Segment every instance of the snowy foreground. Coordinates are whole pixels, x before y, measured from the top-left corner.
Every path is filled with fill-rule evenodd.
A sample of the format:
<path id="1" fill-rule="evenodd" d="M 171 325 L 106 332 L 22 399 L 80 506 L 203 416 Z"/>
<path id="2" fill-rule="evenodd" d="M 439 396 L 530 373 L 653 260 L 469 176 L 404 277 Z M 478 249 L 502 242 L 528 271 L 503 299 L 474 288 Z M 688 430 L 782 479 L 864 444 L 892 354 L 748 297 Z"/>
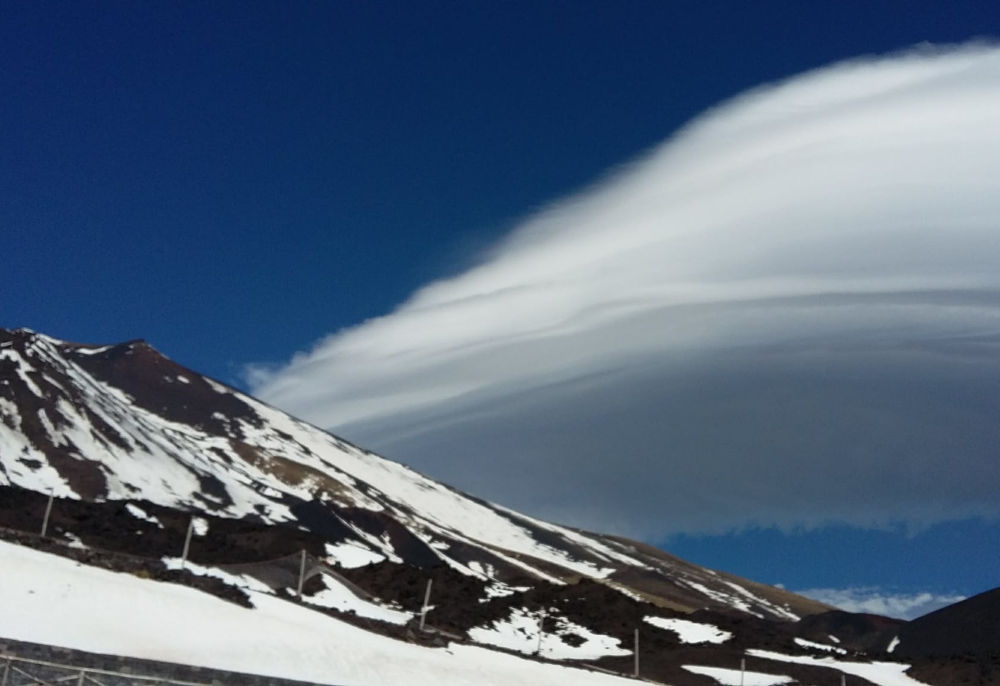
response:
<path id="1" fill-rule="evenodd" d="M 250 594 L 255 609 L 241 607 L 188 587 L 159 582 L 79 564 L 69 559 L 0 541 L 0 637 L 105 653 L 343 686 L 395 684 L 449 686 L 508 686 L 512 684 L 575 686 L 623 686 L 636 681 L 595 672 L 536 662 L 479 647 L 453 644 L 446 649 L 424 647 L 380 636 L 265 593 L 251 581 L 193 565 L 197 573 L 207 573 L 243 587 Z M 828 657 L 796 656 L 752 649 L 747 654 L 772 661 L 834 668 L 881 686 L 926 686 L 903 673 L 908 665 L 888 662 L 861 663 Z M 788 676 L 686 664 L 683 669 L 710 677 L 725 685 L 772 686 L 789 682 Z M 483 630 L 481 639 L 516 650 L 526 648 L 513 639 L 537 645 L 537 638 L 514 630 L 536 627 L 534 619 L 515 612 L 510 619 Z M 724 642 L 730 636 L 714 627 L 681 620 L 646 619 L 678 633 L 685 643 Z M 556 641 L 543 652 L 557 658 L 596 657 L 603 654 L 628 654 L 621 646 L 606 644 L 607 637 L 588 634 L 584 644 L 564 655 L 561 651 L 569 648 Z M 347 596 L 334 586 L 325 593 L 323 605 L 341 606 L 369 616 L 392 611 Z"/>
<path id="2" fill-rule="evenodd" d="M 606 686 L 636 684 L 632 680 L 566 667 L 539 663 L 482 648 L 454 644 L 446 649 L 427 648 L 376 635 L 340 621 L 259 592 L 250 592 L 255 609 L 246 609 L 187 587 L 154 581 L 82 565 L 71 560 L 0 541 L 0 608 L 0 637 L 57 645 L 77 649 L 338 685 L 397 684 L 455 686 L 508 686 L 512 684 Z"/>

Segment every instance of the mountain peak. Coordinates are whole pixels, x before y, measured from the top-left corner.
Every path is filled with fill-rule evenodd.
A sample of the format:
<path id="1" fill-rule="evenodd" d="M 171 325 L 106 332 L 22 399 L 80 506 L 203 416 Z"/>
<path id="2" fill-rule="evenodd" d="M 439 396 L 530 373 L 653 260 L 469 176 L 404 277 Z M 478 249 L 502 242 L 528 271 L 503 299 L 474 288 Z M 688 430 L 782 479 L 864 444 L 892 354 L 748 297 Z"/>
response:
<path id="1" fill-rule="evenodd" d="M 25 344 L 35 341 L 42 341 L 70 350 L 77 350 L 82 352 L 115 349 L 128 350 L 126 349 L 145 348 L 154 350 L 145 339 L 139 338 L 113 344 L 88 344 L 65 341 L 38 332 L 28 327 L 19 327 L 11 329 L 0 327 L 0 345 L 18 343 Z"/>

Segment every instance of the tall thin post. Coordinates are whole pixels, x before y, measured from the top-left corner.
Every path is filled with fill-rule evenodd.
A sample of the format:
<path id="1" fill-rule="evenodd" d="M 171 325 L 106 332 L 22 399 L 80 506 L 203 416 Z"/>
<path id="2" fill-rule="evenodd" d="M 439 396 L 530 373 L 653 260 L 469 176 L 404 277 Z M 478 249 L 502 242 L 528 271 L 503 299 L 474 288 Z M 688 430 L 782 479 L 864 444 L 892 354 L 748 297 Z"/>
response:
<path id="1" fill-rule="evenodd" d="M 425 625 L 426 615 L 428 611 L 429 602 L 432 583 L 432 579 L 428 579 L 423 605 L 421 609 L 421 615 L 419 628 L 423 632 Z"/>
<path id="2" fill-rule="evenodd" d="M 740 668 L 741 672 L 740 679 L 740 686 L 744 686 L 744 681 L 746 665 L 745 654 L 741 659 Z"/>
<path id="3" fill-rule="evenodd" d="M 50 517 L 54 499 L 54 492 L 51 488 L 43 519 L 41 534 L 42 538 L 46 536 Z"/>
<path id="4" fill-rule="evenodd" d="M 7 686 L 8 681 L 10 672 L 12 659 L 8 657 L 5 665 L 3 677 L 2 682 L 0 682 L 3 686 Z"/>
<path id="5" fill-rule="evenodd" d="M 297 595 L 301 600 L 306 568 L 306 552 L 303 548 L 301 552 L 300 567 L 297 588 Z"/>
<path id="6" fill-rule="evenodd" d="M 544 623 L 546 616 L 544 609 L 539 617 L 538 624 L 538 641 L 536 653 L 537 655 L 541 656 L 542 643 L 544 632 Z"/>
<path id="7" fill-rule="evenodd" d="M 192 514 L 187 531 L 181 559 L 181 569 L 184 569 L 188 556 L 192 537 L 194 529 L 195 519 Z"/>
<path id="8" fill-rule="evenodd" d="M 634 677 L 637 678 L 639 677 L 640 669 L 639 646 L 639 630 L 637 627 L 634 631 Z"/>
<path id="9" fill-rule="evenodd" d="M 841 686 L 846 686 L 846 675 L 843 673 L 841 673 Z"/>
<path id="10" fill-rule="evenodd" d="M 83 686 L 84 684 L 85 672 L 81 670 L 78 677 L 77 686 Z"/>

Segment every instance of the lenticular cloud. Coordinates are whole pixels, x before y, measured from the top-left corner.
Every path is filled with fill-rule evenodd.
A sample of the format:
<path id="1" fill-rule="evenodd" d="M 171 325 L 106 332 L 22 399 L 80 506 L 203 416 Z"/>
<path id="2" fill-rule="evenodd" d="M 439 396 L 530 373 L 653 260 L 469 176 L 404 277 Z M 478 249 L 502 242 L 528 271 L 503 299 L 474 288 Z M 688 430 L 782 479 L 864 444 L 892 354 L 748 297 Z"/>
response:
<path id="1" fill-rule="evenodd" d="M 527 219 L 477 265 L 457 277 L 428 284 L 391 313 L 330 336 L 279 369 L 257 375 L 255 391 L 266 400 L 488 497 L 572 523 L 631 531 L 716 529 L 753 524 L 922 521 L 984 513 L 997 505 L 978 479 L 1000 477 L 988 449 L 1000 436 L 979 421 L 1000 407 L 995 378 L 1000 309 L 1000 48 L 976 45 L 849 61 L 750 91 L 702 115 L 626 170 Z M 942 465 L 958 459 L 961 478 Z"/>

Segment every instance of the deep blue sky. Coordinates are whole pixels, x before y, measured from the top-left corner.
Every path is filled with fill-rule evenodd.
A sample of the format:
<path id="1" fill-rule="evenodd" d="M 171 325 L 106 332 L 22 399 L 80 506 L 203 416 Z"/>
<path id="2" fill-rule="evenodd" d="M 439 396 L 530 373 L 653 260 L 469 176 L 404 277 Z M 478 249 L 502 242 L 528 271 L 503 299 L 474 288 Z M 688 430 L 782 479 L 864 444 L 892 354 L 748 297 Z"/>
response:
<path id="1" fill-rule="evenodd" d="M 283 361 L 325 334 L 387 312 L 421 284 L 462 267 L 520 217 L 631 160 L 706 108 L 749 87 L 845 58 L 903 48 L 924 41 L 947 43 L 1000 35 L 1000 6 L 986 2 L 553 2 L 77 3 L 7 2 L 0 13 L 0 223 L 3 239 L 0 327 L 27 326 L 71 341 L 106 342 L 141 337 L 184 364 L 239 386 L 244 364 Z M 674 552 L 766 581 L 797 587 L 885 583 L 890 574 L 828 573 L 844 555 L 885 553 L 877 564 L 897 568 L 899 587 L 947 589 L 947 573 L 928 575 L 906 563 L 906 537 L 835 532 L 790 537 L 765 532 L 735 538 L 668 540 Z M 997 528 L 972 523 L 941 549 L 949 555 L 990 546 Z M 970 593 L 998 583 L 986 570 L 955 579 L 954 590 Z M 801 548 L 815 547 L 819 561 L 784 575 L 784 559 Z M 920 539 L 925 560 L 938 543 Z"/>
<path id="2" fill-rule="evenodd" d="M 846 57 L 896 49 L 922 41 L 961 41 L 1000 28 L 983 3 L 704 2 L 398 3 L 298 3 L 293 9 L 274 3 L 31 3 L 8 3 L 0 19 L 0 216 L 6 237 L 5 286 L 0 297 L 3 325 L 24 325 L 85 342 L 145 337 L 181 361 L 232 382 L 244 362 L 281 360 L 325 333 L 384 312 L 429 278 L 455 268 L 515 219 L 639 154 L 705 108 L 748 87 Z"/>

